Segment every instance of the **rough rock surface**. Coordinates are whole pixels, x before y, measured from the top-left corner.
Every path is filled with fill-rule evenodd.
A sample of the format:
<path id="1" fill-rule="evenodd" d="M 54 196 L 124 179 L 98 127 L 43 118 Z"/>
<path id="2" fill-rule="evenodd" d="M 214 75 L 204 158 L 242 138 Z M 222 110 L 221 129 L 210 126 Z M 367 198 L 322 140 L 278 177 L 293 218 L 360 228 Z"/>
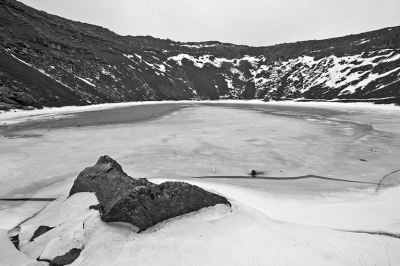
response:
<path id="1" fill-rule="evenodd" d="M 40 11 L 13 0 L 1 0 L 0 5 L 0 110 L 19 108 L 23 109 L 114 102 L 155 100 L 220 99 L 256 99 L 269 100 L 300 99 L 348 101 L 371 101 L 377 103 L 400 103 L 400 27 L 391 27 L 374 31 L 323 40 L 314 40 L 260 47 L 253 47 L 213 41 L 203 42 L 179 42 L 145 36 L 121 36 L 102 27 L 69 20 Z"/>
<path id="2" fill-rule="evenodd" d="M 217 204 L 225 204 L 230 205 L 229 201 L 223 197 L 206 191 L 196 186 L 181 182 L 167 182 L 157 185 L 150 182 L 146 178 L 136 179 L 129 176 L 123 171 L 121 166 L 114 160 L 108 156 L 101 156 L 96 164 L 92 167 L 88 167 L 78 175 L 70 192 L 70 195 L 81 192 L 95 192 L 100 204 L 98 208 L 101 212 L 101 219 L 105 222 L 124 222 L 129 223 L 137 227 L 142 231 L 164 220 L 195 211 L 205 207 L 213 206 Z"/>
<path id="3" fill-rule="evenodd" d="M 36 238 L 44 234 L 54 228 L 54 227 L 45 226 L 41 225 L 42 226 L 39 226 L 37 230 L 34 233 L 30 241 L 32 241 Z"/>
<path id="4" fill-rule="evenodd" d="M 73 248 L 65 254 L 64 255 L 55 257 L 50 263 L 51 266 L 61 266 L 70 264 L 78 258 L 82 250 L 81 249 Z"/>

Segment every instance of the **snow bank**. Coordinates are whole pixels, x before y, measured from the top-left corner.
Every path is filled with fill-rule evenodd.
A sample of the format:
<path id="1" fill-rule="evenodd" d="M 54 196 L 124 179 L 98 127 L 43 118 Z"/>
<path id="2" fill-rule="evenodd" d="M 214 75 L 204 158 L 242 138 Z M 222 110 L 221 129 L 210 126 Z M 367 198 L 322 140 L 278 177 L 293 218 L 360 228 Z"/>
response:
<path id="1" fill-rule="evenodd" d="M 291 106 L 304 107 L 312 107 L 319 108 L 323 107 L 332 108 L 349 108 L 370 109 L 391 110 L 396 111 L 400 111 L 400 107 L 393 104 L 376 104 L 368 102 L 347 103 L 337 102 L 309 102 L 287 101 L 279 101 L 275 102 L 273 101 L 269 101 L 271 102 L 267 102 L 264 104 L 271 105 Z"/>
<path id="2" fill-rule="evenodd" d="M 0 230 L 0 265 L 5 266 L 23 266 L 32 265 L 37 262 L 36 261 L 36 260 L 29 257 L 22 253 L 17 250 L 7 236 L 7 230 Z"/>
<path id="3" fill-rule="evenodd" d="M 132 234 L 127 238 L 111 240 L 110 234 L 106 241 L 102 235 L 96 233 L 91 236 L 91 243 L 101 242 L 100 244 L 87 246 L 80 256 L 72 265 L 131 265 L 134 261 L 134 265 L 293 265 L 360 265 L 360 259 L 366 265 L 394 265 L 400 262 L 400 256 L 397 249 L 400 240 L 396 238 L 390 238 L 385 236 L 347 232 L 292 222 L 282 222 L 274 220 L 269 217 L 271 204 L 263 206 L 270 198 L 264 198 L 270 193 L 259 191 L 255 188 L 233 185 L 204 182 L 188 181 L 206 189 L 216 191 L 228 197 L 233 205 L 232 211 L 223 206 L 211 207 L 200 211 L 165 221 L 140 234 Z M 297 205 L 285 210 L 290 214 Z M 152 179 L 160 183 L 170 179 Z M 335 220 L 341 218 L 335 218 L 336 213 L 332 213 L 331 218 Z M 284 203 L 280 208 L 286 208 Z"/>
<path id="4" fill-rule="evenodd" d="M 229 103 L 242 104 L 258 104 L 267 106 L 270 105 L 280 105 L 314 107 L 338 107 L 365 108 L 393 110 L 399 110 L 399 107 L 392 104 L 383 105 L 383 104 L 376 105 L 372 103 L 351 103 L 329 102 L 309 102 L 281 101 L 275 102 L 273 101 L 265 102 L 261 100 L 220 100 L 198 101 L 182 100 L 184 101 L 161 101 L 139 102 L 109 103 L 84 106 L 70 106 L 54 108 L 46 108 L 38 110 L 18 110 L 6 112 L 0 112 L 0 124 L 5 124 L 3 123 L 12 124 L 22 122 L 28 120 L 46 119 L 50 116 L 65 116 L 81 112 L 127 107 L 137 105 L 171 104 L 183 103 L 194 104 L 208 103 L 219 104 Z M 228 85 L 232 83 L 228 80 Z"/>
<path id="5" fill-rule="evenodd" d="M 56 115 L 65 116 L 70 114 L 88 111 L 94 111 L 108 109 L 127 107 L 135 105 L 149 105 L 170 103 L 174 103 L 174 101 L 152 101 L 148 102 L 135 102 L 113 103 L 109 103 L 92 105 L 82 106 L 69 106 L 53 108 L 47 108 L 32 110 L 17 110 L 5 112 L 0 112 L 0 124 L 5 124 L 3 123 L 12 124 L 22 122 L 26 120 L 30 120 L 45 119 L 49 117 L 47 116 L 52 116 Z"/>
<path id="6" fill-rule="evenodd" d="M 206 181 L 201 182 L 190 180 L 186 182 L 196 185 L 226 196 L 236 201 L 244 203 L 256 209 L 276 221 L 317 226 L 346 231 L 379 233 L 396 235 L 400 235 L 400 227 L 397 225 L 400 220 L 400 214 L 396 211 L 400 206 L 400 187 L 393 187 L 382 190 L 379 194 L 375 194 L 375 186 L 368 189 L 355 189 L 327 190 L 321 189 L 316 192 L 311 189 L 306 189 L 299 193 L 295 191 L 283 192 L 277 193 L 271 190 L 271 183 L 277 181 L 263 180 L 238 180 L 233 184 L 227 179 L 223 179 L 222 183 L 207 182 L 208 179 L 203 179 Z M 151 181 L 155 183 L 161 183 L 167 181 L 166 179 L 152 179 Z M 321 187 L 317 183 L 316 187 Z"/>
<path id="7" fill-rule="evenodd" d="M 72 248 L 83 249 L 79 257 L 70 265 L 108 265 L 161 265 L 333 265 L 360 265 L 360 260 L 365 265 L 397 265 L 400 261 L 398 250 L 400 239 L 386 236 L 346 231 L 350 230 L 371 230 L 371 228 L 359 225 L 358 220 L 376 227 L 383 226 L 379 232 L 384 233 L 393 229 L 398 231 L 397 222 L 399 218 L 397 212 L 400 195 L 398 187 L 386 189 L 372 198 L 368 190 L 358 191 L 351 190 L 338 193 L 321 193 L 313 194 L 279 192 L 268 190 L 260 180 L 249 179 L 242 181 L 220 183 L 205 179 L 200 181 L 186 180 L 190 183 L 227 196 L 232 204 L 232 208 L 222 205 L 202 209 L 202 210 L 165 221 L 137 235 L 137 228 L 123 224 L 106 224 L 100 221 L 97 211 L 89 210 L 88 206 L 98 202 L 92 193 L 78 193 L 68 199 L 63 197 L 52 203 L 36 216 L 22 225 L 21 231 L 32 231 L 32 226 L 45 224 L 56 227 L 20 248 L 23 252 L 33 258 L 39 255 L 41 259 L 52 259 L 56 256 L 64 254 Z M 16 253 L 20 265 L 26 265 L 31 261 L 21 253 Z M 157 178 L 150 181 L 157 183 L 174 180 Z M 315 220 L 326 224 L 314 224 Z M 304 216 L 299 215 L 304 210 Z M 284 217 L 291 219 L 276 219 Z"/>
<path id="8" fill-rule="evenodd" d="M 96 196 L 92 193 L 78 193 L 66 199 L 66 196 L 61 197 L 59 200 L 50 204 L 34 217 L 25 222 L 20 225 L 21 230 L 19 236 L 20 244 L 19 249 L 28 256 L 34 259 L 40 257 L 44 253 L 44 258 L 50 260 L 57 256 L 64 254 L 73 248 L 82 248 L 85 238 L 85 233 L 84 222 L 96 220 L 94 219 L 89 219 L 93 216 L 98 216 L 98 212 L 94 210 L 90 210 L 89 206 L 99 204 Z M 32 237 L 39 226 L 48 226 L 53 228 L 44 234 L 32 240 Z M 50 251 L 47 250 L 49 247 Z"/>

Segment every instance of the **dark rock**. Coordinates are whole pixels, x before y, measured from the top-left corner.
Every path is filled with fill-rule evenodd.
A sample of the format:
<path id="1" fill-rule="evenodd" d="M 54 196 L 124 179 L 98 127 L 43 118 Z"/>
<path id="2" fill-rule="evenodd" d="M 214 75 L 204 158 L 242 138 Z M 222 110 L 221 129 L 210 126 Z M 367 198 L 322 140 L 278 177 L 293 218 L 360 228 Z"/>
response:
<path id="1" fill-rule="evenodd" d="M 73 185 L 70 192 L 70 196 L 79 192 L 95 192 L 98 199 L 101 205 L 105 206 L 123 193 L 124 190 L 133 188 L 139 185 L 138 181 L 130 177 L 123 171 L 121 166 L 114 160 L 108 156 L 101 156 L 93 167 L 86 167 L 78 176 Z"/>
<path id="2" fill-rule="evenodd" d="M 98 210 L 101 214 L 104 212 L 104 208 L 105 207 L 101 206 L 101 204 L 96 204 L 98 205 L 93 205 L 89 206 L 89 210 L 90 209 Z"/>
<path id="3" fill-rule="evenodd" d="M 216 194 L 208 192 L 199 187 L 182 182 L 167 182 L 157 185 L 150 182 L 146 178 L 135 179 L 127 175 L 116 161 L 107 156 L 101 156 L 96 164 L 92 167 L 87 168 L 79 174 L 70 192 L 70 195 L 81 192 L 95 192 L 100 204 L 102 210 L 101 219 L 105 222 L 124 222 L 129 223 L 137 227 L 142 231 L 162 221 L 181 215 L 200 210 L 202 208 L 222 204 L 230 205 L 229 201 L 225 198 Z"/>
<path id="4" fill-rule="evenodd" d="M 51 266 L 61 266 L 65 265 L 70 264 L 76 260 L 79 256 L 82 250 L 81 249 L 73 248 L 65 254 L 60 256 L 55 257 L 50 263 Z"/>
<path id="5" fill-rule="evenodd" d="M 10 238 L 11 243 L 12 242 L 16 249 L 18 249 L 19 243 L 19 235 L 16 235 Z"/>
<path id="6" fill-rule="evenodd" d="M 44 234 L 54 228 L 54 227 L 45 226 L 41 225 L 42 226 L 39 226 L 37 230 L 34 233 L 30 241 L 32 241 L 36 238 Z"/>

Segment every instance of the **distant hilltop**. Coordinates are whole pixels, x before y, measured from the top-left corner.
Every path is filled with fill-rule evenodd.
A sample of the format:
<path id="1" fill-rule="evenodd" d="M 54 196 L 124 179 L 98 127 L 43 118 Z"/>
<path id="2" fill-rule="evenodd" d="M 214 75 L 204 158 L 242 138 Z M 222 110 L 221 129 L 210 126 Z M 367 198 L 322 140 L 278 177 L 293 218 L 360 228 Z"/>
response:
<path id="1" fill-rule="evenodd" d="M 368 101 L 379 103 L 400 103 L 400 26 L 342 37 L 323 40 L 314 40 L 260 47 L 254 47 L 217 42 L 178 42 L 146 36 L 120 36 L 109 30 L 98 26 L 73 21 L 40 11 L 13 0 L 1 0 L 0 5 L 0 110 L 23 109 L 129 101 L 235 99 L 286 100 L 290 99 L 305 100 Z"/>

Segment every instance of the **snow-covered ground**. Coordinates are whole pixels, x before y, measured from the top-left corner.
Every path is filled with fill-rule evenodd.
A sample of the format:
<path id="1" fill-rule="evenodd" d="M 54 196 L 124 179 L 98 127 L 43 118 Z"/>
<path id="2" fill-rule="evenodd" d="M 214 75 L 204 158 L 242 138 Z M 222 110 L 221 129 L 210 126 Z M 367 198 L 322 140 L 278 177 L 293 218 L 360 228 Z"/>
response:
<path id="1" fill-rule="evenodd" d="M 88 111 L 96 111 L 100 110 L 117 108 L 128 107 L 134 105 L 151 105 L 163 103 L 168 103 L 168 101 L 161 101 L 163 102 L 155 101 L 148 102 L 135 102 L 113 103 L 109 103 L 93 105 L 81 106 L 69 106 L 54 108 L 49 108 L 47 107 L 42 109 L 28 110 L 20 110 L 4 111 L 0 111 L 0 124 L 13 124 L 23 122 L 27 120 L 41 120 L 57 115 L 64 117 L 76 113 Z M 169 103 L 173 103 L 172 101 Z"/>
<path id="2" fill-rule="evenodd" d="M 232 203 L 232 208 L 223 205 L 219 205 L 163 222 L 138 235 L 135 227 L 119 224 L 106 224 L 100 221 L 97 211 L 87 209 L 92 204 L 96 204 L 97 200 L 92 193 L 78 193 L 67 200 L 63 197 L 48 206 L 34 218 L 21 225 L 20 239 L 30 239 L 34 231 L 41 225 L 56 227 L 33 242 L 21 240 L 20 249 L 23 253 L 13 254 L 14 258 L 6 257 L 11 261 L 17 261 L 8 265 L 27 265 L 34 262 L 33 258 L 52 259 L 56 256 L 65 254 L 71 248 L 84 248 L 79 257 L 72 265 L 129 265 L 133 262 L 137 265 L 278 265 L 397 265 L 400 261 L 399 245 L 400 239 L 374 233 L 399 233 L 398 203 L 400 199 L 399 187 L 387 189 L 378 195 L 374 195 L 367 190 L 353 191 L 346 193 L 334 193 L 327 195 L 309 195 L 306 189 L 301 195 L 287 191 L 273 194 L 264 181 L 249 188 L 250 180 L 242 180 L 233 185 L 225 181 L 221 183 L 204 180 L 198 181 L 189 180 L 188 182 L 227 196 Z M 160 183 L 171 179 L 152 179 L 153 182 Z M 15 251 L 14 247 L 9 245 L 4 251 Z"/>
<path id="3" fill-rule="evenodd" d="M 1 265 L 29 265 L 40 253 L 46 258 L 65 252 L 65 244 L 85 247 L 80 256 L 72 265 L 145 265 L 400 265 L 400 238 L 394 238 L 400 234 L 400 193 L 399 188 L 400 172 L 385 177 L 382 188 L 376 193 L 377 184 L 386 175 L 400 168 L 400 110 L 394 107 L 381 107 L 323 103 L 280 103 L 244 102 L 241 108 L 235 107 L 236 102 L 196 105 L 152 120 L 129 124 L 57 129 L 32 129 L 23 134 L 41 135 L 34 138 L 1 138 L 0 183 L 0 196 L 47 198 L 64 196 L 49 206 L 34 218 L 22 224 L 23 235 L 27 240 L 38 224 L 62 227 L 41 239 L 35 247 L 25 241 L 18 256 L 7 241 L 5 232 L 43 208 L 47 202 L 0 203 L 0 227 Z M 132 177 L 146 177 L 157 183 L 167 180 L 184 180 L 225 196 L 233 203 L 233 207 L 219 206 L 209 208 L 164 222 L 141 234 L 136 234 L 134 228 L 121 225 L 103 224 L 94 211 L 86 209 L 96 201 L 90 193 L 63 201 L 77 174 L 87 166 L 93 165 L 99 156 L 106 154 L 116 159 Z M 264 171 L 267 177 L 293 177 L 312 175 L 318 178 L 279 180 L 213 178 L 193 179 L 192 176 L 246 176 L 253 169 Z M 64 215 L 70 224 L 61 226 L 62 222 L 50 217 L 60 217 Z M 354 183 L 324 179 L 318 177 L 366 182 L 371 183 Z M 79 223 L 87 223 L 86 231 L 79 227 Z M 81 212 L 72 211 L 71 206 L 77 209 Z M 61 243 L 59 238 L 68 239 Z M 83 203 L 77 205 L 72 200 Z"/>

